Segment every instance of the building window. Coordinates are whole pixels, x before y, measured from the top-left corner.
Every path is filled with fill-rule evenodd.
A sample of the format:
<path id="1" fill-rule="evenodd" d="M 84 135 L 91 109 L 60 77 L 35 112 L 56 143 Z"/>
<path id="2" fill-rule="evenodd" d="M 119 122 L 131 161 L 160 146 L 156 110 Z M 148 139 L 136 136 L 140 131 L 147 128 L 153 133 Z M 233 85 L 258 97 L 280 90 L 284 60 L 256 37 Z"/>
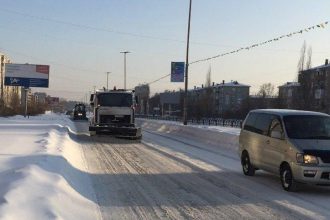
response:
<path id="1" fill-rule="evenodd" d="M 324 91 L 323 89 L 316 89 L 315 92 L 315 99 L 321 99 L 323 97 Z"/>
<path id="2" fill-rule="evenodd" d="M 231 96 L 227 95 L 225 97 L 225 104 L 228 105 L 229 105 L 230 101 L 230 97 Z"/>

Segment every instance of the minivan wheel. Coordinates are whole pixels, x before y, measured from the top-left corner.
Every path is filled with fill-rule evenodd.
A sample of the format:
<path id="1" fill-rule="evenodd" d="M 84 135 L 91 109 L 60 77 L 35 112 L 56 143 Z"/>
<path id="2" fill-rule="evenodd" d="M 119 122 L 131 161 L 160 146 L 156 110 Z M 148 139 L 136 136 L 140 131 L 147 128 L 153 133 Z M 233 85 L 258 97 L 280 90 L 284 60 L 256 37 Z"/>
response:
<path id="1" fill-rule="evenodd" d="M 297 183 L 294 179 L 290 166 L 287 164 L 283 166 L 282 167 L 280 171 L 280 176 L 283 189 L 287 191 L 291 191 L 292 192 L 297 190 Z"/>
<path id="2" fill-rule="evenodd" d="M 243 171 L 244 174 L 248 176 L 253 176 L 255 173 L 255 169 L 251 163 L 250 160 L 248 153 L 245 150 L 242 154 L 241 158 L 241 162 Z"/>

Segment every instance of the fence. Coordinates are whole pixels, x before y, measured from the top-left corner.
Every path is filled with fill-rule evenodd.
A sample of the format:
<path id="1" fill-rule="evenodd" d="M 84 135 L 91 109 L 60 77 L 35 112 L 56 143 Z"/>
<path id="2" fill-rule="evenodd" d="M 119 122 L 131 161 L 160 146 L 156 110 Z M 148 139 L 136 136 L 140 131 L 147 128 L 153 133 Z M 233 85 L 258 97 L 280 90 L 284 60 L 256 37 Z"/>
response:
<path id="1" fill-rule="evenodd" d="M 203 125 L 221 126 L 228 127 L 236 127 L 241 128 L 242 126 L 243 120 L 233 119 L 212 118 L 204 118 L 202 119 L 189 119 L 187 120 L 188 124 Z M 158 120 L 173 121 L 182 122 L 182 118 L 180 117 L 172 116 L 168 116 L 164 117 L 158 116 L 136 115 L 137 118 L 141 118 L 148 119 Z"/>

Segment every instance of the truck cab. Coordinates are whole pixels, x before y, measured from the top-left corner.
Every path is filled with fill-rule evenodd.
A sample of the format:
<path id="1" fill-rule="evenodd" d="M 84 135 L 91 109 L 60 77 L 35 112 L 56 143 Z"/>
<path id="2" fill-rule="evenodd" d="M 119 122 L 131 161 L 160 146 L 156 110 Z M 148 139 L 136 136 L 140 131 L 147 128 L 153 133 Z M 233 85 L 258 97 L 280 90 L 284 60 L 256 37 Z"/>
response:
<path id="1" fill-rule="evenodd" d="M 93 115 L 90 119 L 90 123 L 89 130 L 91 135 L 94 135 L 100 133 L 112 134 L 116 136 L 126 137 L 141 138 L 141 129 L 135 126 L 135 107 L 138 101 L 133 91 L 125 90 L 107 90 L 99 90 L 92 94 L 90 98 L 90 104 L 93 111 Z"/>

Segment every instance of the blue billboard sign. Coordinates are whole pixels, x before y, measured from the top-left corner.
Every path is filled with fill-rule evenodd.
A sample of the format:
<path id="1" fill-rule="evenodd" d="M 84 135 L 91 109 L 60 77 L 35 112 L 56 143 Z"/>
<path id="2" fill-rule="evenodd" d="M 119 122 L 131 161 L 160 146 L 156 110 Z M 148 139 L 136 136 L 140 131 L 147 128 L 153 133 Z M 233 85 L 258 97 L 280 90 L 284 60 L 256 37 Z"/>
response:
<path id="1" fill-rule="evenodd" d="M 8 86 L 20 86 L 28 88 L 31 87 L 41 87 L 48 88 L 49 86 L 49 66 L 47 65 L 22 64 L 21 64 L 6 64 L 5 67 L 5 85 Z"/>
<path id="2" fill-rule="evenodd" d="M 184 74 L 185 66 L 185 62 L 171 62 L 171 82 L 184 82 Z"/>

